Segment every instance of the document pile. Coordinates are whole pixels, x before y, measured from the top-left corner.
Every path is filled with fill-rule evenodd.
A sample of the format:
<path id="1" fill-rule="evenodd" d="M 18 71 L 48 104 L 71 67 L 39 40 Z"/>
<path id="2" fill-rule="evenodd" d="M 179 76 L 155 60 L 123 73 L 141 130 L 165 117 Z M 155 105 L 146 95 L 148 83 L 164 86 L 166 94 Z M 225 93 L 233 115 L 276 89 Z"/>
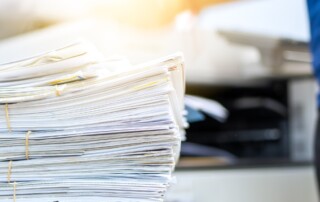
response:
<path id="1" fill-rule="evenodd" d="M 178 157 L 183 130 L 186 125 L 183 103 L 184 89 L 184 74 L 182 57 L 178 54 L 159 60 L 131 67 L 127 62 L 120 59 L 105 60 L 95 48 L 84 42 L 78 42 L 68 46 L 30 58 L 0 66 L 0 201 L 5 202 L 17 201 L 48 202 L 90 201 L 103 202 L 136 202 L 163 201 L 163 197 L 172 180 L 172 172 Z"/>

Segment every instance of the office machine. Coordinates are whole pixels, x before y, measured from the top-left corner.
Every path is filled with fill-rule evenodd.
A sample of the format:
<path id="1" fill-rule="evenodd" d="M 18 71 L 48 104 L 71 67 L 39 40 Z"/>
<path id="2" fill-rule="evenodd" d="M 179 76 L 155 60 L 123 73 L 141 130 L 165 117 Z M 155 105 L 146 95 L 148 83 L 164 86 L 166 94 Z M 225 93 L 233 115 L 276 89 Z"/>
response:
<path id="1" fill-rule="evenodd" d="M 312 145 L 314 125 L 316 110 L 315 96 L 316 86 L 312 77 L 304 76 L 305 77 L 262 78 L 240 85 L 215 85 L 205 86 L 189 85 L 187 89 L 189 94 L 197 94 L 217 101 L 223 105 L 228 111 L 228 118 L 222 121 L 209 116 L 204 113 L 205 119 L 202 121 L 191 123 L 190 127 L 187 131 L 187 143 L 193 143 L 226 151 L 240 159 L 249 160 L 268 161 L 272 160 L 297 161 L 310 161 L 312 158 Z"/>

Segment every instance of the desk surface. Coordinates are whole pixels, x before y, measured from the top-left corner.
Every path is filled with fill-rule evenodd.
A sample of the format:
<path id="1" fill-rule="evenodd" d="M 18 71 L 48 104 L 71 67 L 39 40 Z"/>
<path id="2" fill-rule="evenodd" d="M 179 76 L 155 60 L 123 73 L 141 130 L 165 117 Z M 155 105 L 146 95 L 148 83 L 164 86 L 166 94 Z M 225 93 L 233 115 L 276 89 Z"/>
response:
<path id="1" fill-rule="evenodd" d="M 167 202 L 175 201 L 176 202 L 318 202 L 314 170 L 311 165 L 304 165 L 294 166 L 290 166 L 259 168 L 225 169 L 177 170 L 175 174 L 177 177 L 177 183 L 171 189 L 167 195 L 168 199 Z"/>

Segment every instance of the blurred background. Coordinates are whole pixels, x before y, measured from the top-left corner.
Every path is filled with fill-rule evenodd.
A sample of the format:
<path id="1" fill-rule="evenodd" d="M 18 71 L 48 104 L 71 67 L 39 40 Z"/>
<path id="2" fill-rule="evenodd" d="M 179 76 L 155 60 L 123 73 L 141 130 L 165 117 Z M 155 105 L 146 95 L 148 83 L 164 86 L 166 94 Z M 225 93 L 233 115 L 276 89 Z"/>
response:
<path id="1" fill-rule="evenodd" d="M 309 31 L 306 4 L 306 0 L 68 0 L 1 0 L 0 5 L 0 63 L 5 63 L 52 49 L 81 38 L 93 42 L 107 57 L 124 56 L 133 64 L 152 59 L 179 51 L 185 55 L 187 94 L 185 101 L 190 126 L 187 130 L 187 139 L 182 143 L 181 158 L 176 170 L 177 182 L 167 195 L 167 202 L 287 202 L 318 202 L 313 164 L 313 148 L 316 113 L 316 96 L 317 86 L 311 71 L 309 48 Z"/>

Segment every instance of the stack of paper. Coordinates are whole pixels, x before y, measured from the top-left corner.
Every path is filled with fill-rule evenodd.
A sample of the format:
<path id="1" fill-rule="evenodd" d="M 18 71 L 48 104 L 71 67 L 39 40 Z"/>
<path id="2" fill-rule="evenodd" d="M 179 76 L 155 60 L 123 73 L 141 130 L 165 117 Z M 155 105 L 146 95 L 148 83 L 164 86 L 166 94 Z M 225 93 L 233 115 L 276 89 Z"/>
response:
<path id="1" fill-rule="evenodd" d="M 186 123 L 183 116 L 184 76 L 182 56 L 178 54 L 147 63 L 133 66 L 120 59 L 105 60 L 99 52 L 85 42 L 78 42 L 62 48 L 23 60 L 0 66 L 0 201 L 37 201 L 41 202 L 86 201 L 163 201 L 163 197 L 172 180 L 172 173 L 179 153 L 180 143 Z"/>

